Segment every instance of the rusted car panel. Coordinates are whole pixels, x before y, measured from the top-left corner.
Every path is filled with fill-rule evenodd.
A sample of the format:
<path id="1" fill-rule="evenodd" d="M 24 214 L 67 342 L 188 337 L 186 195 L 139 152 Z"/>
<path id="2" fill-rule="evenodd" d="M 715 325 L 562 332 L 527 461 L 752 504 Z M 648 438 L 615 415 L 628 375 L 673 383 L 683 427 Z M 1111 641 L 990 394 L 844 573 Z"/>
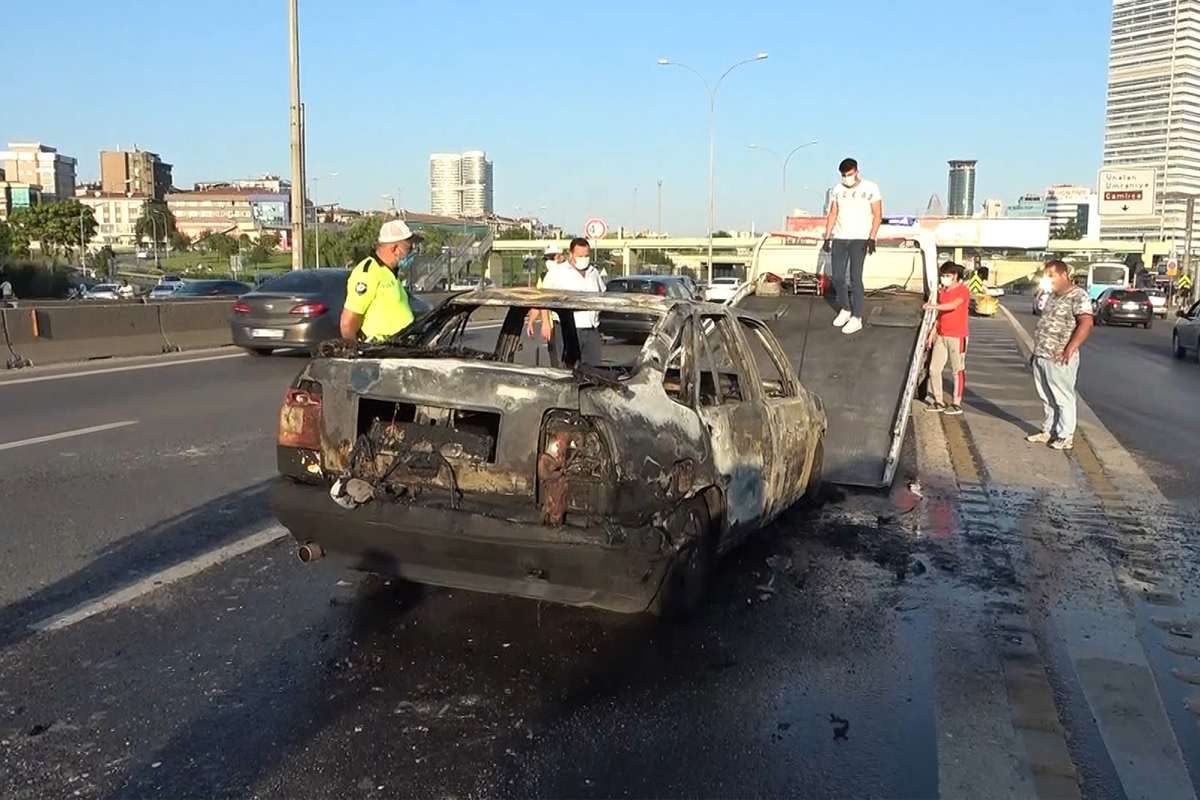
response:
<path id="1" fill-rule="evenodd" d="M 820 401 L 804 391 L 764 325 L 727 307 L 649 297 L 512 290 L 476 292 L 451 299 L 383 347 L 340 343 L 309 363 L 295 383 L 281 414 L 279 464 L 284 476 L 272 491 L 272 505 L 296 539 L 354 559 L 356 566 L 432 583 L 629 611 L 643 611 L 654 599 L 678 552 L 692 544 L 677 523 L 686 508 L 702 503 L 716 551 L 725 551 L 800 498 L 813 480 L 814 452 L 826 427 Z M 533 307 L 558 311 L 569 352 L 574 331 L 571 311 L 632 308 L 658 315 L 658 324 L 630 362 L 560 370 L 517 363 L 525 317 Z M 499 311 L 504 322 L 490 352 L 463 346 L 473 314 Z M 761 378 L 742 329 L 763 337 L 785 368 L 782 378 Z"/>

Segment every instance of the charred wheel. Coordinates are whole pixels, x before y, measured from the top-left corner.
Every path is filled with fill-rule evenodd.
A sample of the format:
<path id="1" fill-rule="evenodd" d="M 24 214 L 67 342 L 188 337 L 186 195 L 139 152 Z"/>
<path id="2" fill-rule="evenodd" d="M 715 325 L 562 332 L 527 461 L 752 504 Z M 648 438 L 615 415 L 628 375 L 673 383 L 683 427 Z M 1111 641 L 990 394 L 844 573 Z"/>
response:
<path id="1" fill-rule="evenodd" d="M 704 604 L 710 592 L 716 565 L 716 542 L 707 506 L 703 498 L 696 496 L 687 502 L 673 518 L 670 533 L 672 541 L 682 541 L 671 562 L 658 592 L 650 607 L 651 613 L 664 619 L 683 620 L 695 614 Z"/>

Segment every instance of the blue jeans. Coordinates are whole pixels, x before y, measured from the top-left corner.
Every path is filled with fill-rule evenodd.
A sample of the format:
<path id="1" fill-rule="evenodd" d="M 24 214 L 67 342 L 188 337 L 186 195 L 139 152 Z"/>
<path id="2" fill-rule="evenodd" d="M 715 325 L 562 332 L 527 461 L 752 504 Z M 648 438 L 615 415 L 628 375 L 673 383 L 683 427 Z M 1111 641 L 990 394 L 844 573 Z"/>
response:
<path id="1" fill-rule="evenodd" d="M 1036 390 L 1043 403 L 1045 411 L 1045 419 L 1042 426 L 1042 431 L 1058 439 L 1064 439 L 1075 434 L 1077 422 L 1077 396 L 1075 387 L 1080 358 L 1077 353 L 1065 366 L 1051 359 L 1042 357 L 1034 358 L 1033 367 Z"/>
<path id="2" fill-rule="evenodd" d="M 864 299 L 863 274 L 867 248 L 867 240 L 855 239 L 833 239 L 831 249 L 831 272 L 835 287 L 837 304 L 840 310 L 849 310 L 854 317 L 863 317 Z"/>

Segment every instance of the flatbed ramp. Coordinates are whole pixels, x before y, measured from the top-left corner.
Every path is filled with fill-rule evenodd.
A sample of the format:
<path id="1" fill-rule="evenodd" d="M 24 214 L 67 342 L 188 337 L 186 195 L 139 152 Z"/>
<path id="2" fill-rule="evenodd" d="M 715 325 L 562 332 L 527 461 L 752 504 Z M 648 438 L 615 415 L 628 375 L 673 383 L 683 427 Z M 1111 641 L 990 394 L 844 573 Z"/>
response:
<path id="1" fill-rule="evenodd" d="M 832 325 L 837 312 L 830 298 L 818 296 L 746 296 L 738 306 L 769 318 L 785 305 L 786 313 L 770 325 L 797 371 L 803 386 L 821 397 L 828 419 L 824 461 L 824 479 L 838 484 L 877 487 L 891 483 L 901 435 L 907 420 L 919 358 L 914 358 L 923 326 L 922 296 L 917 293 L 883 291 L 867 296 L 863 331 L 848 336 Z"/>

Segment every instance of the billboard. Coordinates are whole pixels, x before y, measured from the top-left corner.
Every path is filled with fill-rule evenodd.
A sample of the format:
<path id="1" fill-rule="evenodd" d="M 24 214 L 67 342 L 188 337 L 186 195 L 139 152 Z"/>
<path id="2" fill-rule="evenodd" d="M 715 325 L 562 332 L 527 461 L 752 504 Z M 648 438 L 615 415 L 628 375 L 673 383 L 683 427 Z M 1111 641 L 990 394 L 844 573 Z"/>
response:
<path id="1" fill-rule="evenodd" d="M 1043 250 L 1049 245 L 1050 221 L 1046 218 L 1008 218 L 986 219 L 949 217 L 917 217 L 913 225 L 934 233 L 936 245 L 940 247 L 968 247 L 977 248 Z M 788 217 L 787 232 L 817 239 L 824 235 L 825 217 Z"/>
<path id="2" fill-rule="evenodd" d="M 1069 203 L 1086 203 L 1093 192 L 1089 187 L 1074 185 L 1058 185 L 1048 187 L 1046 191 L 1046 197 Z"/>

